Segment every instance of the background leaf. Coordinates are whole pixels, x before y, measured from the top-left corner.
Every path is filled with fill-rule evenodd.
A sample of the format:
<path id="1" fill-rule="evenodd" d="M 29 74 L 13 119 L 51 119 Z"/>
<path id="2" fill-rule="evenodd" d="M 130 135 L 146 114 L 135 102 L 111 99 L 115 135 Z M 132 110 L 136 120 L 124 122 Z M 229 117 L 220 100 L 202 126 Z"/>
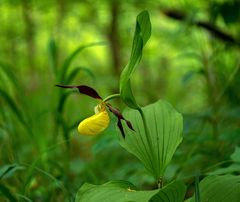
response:
<path id="1" fill-rule="evenodd" d="M 6 197 L 11 202 L 17 202 L 17 199 L 15 197 L 7 187 L 1 184 L 0 185 L 0 195 L 2 195 Z"/>
<path id="2" fill-rule="evenodd" d="M 132 92 L 130 79 L 136 67 L 136 66 L 141 59 L 142 55 L 142 50 L 151 35 L 151 24 L 148 12 L 147 11 L 143 11 L 137 16 L 135 32 L 133 40 L 131 55 L 129 62 L 122 72 L 120 78 L 120 92 L 122 100 L 131 108 L 138 109 L 139 107 L 137 104 Z"/>
<path id="3" fill-rule="evenodd" d="M 103 42 L 98 42 L 94 43 L 91 43 L 86 45 L 80 46 L 71 53 L 65 60 L 60 70 L 59 75 L 60 78 L 58 80 L 65 83 L 67 78 L 66 79 L 67 72 L 72 62 L 79 53 L 85 49 L 91 47 L 105 45 Z"/>
<path id="4" fill-rule="evenodd" d="M 142 119 L 139 112 L 134 110 L 130 110 L 124 113 L 125 118 L 131 121 L 133 127 L 136 132 L 129 130 L 125 125 L 126 138 L 121 141 L 122 146 L 141 160 L 149 172 L 153 174 L 156 179 L 158 179 L 163 176 L 165 169 L 171 160 L 174 153 L 177 147 L 182 140 L 182 136 L 183 122 L 182 115 L 175 110 L 170 104 L 163 100 L 159 100 L 159 101 L 155 103 L 142 108 L 142 109 L 147 121 L 147 126 L 149 130 L 150 134 L 150 143 L 147 139 L 147 135 L 145 132 Z"/>
<path id="5" fill-rule="evenodd" d="M 209 176 L 203 179 L 200 183 L 200 191 L 201 201 L 206 202 L 204 201 L 211 202 L 227 202 L 225 201 L 234 202 L 239 202 L 240 196 L 240 176 L 229 175 L 226 175 L 222 176 Z M 187 200 L 187 202 L 194 202 L 194 198 L 190 198 L 192 199 Z"/>
<path id="6" fill-rule="evenodd" d="M 160 190 L 159 189 L 155 190 L 145 191 L 136 191 L 136 187 L 130 183 L 125 181 L 111 181 L 101 185 L 94 185 L 86 183 L 79 190 L 76 198 L 76 202 L 97 202 L 101 201 L 108 202 L 124 202 L 128 201 L 135 202 L 145 202 L 149 201 L 154 202 L 160 201 L 165 202 L 182 202 L 183 198 L 185 194 L 186 186 L 181 182 L 174 182 Z"/>
<path id="7" fill-rule="evenodd" d="M 238 147 L 235 147 L 235 151 L 234 152 L 231 156 L 231 159 L 235 162 L 240 162 L 240 147 L 236 146 Z"/>
<path id="8" fill-rule="evenodd" d="M 1 89 L 0 90 L 0 96 L 6 103 L 12 111 L 16 116 L 21 123 L 26 129 L 31 136 L 32 134 L 31 129 L 29 125 L 26 121 L 24 115 L 20 110 L 13 99 L 8 94 L 8 93 Z"/>
<path id="9" fill-rule="evenodd" d="M 6 177 L 12 176 L 17 170 L 20 170 L 25 169 L 24 167 L 17 164 L 13 164 L 9 165 L 5 165 L 1 167 L 0 168 L 0 180 Z"/>

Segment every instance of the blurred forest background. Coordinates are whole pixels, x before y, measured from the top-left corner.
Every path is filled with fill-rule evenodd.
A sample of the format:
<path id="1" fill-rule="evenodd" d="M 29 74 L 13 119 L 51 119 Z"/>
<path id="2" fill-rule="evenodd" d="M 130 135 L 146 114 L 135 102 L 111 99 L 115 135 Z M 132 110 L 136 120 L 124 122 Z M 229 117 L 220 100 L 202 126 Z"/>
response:
<path id="1" fill-rule="evenodd" d="M 104 133 L 96 137 L 78 136 L 77 126 L 80 121 L 92 114 L 96 101 L 72 91 L 56 88 L 54 84 L 79 85 L 84 84 L 94 87 L 103 97 L 118 92 L 120 72 L 129 60 L 136 16 L 141 10 L 149 10 L 152 24 L 152 35 L 144 51 L 142 61 L 133 78 L 133 89 L 139 103 L 143 106 L 162 98 L 168 100 L 184 117 L 184 138 L 166 172 L 165 181 L 168 182 L 174 179 L 183 179 L 189 187 L 194 181 L 193 176 L 197 173 L 203 175 L 213 169 L 228 167 L 231 163 L 230 156 L 240 141 L 240 0 L 213 0 L 209 1 L 173 0 L 152 1 L 134 0 L 127 1 L 109 0 L 96 1 L 86 0 L 0 0 L 0 180 L 0 201 L 10 200 L 35 201 L 73 201 L 78 188 L 85 182 L 98 184 L 113 180 L 127 180 L 141 188 L 150 189 L 155 188 L 155 183 L 140 162 L 119 145 L 116 118 L 112 117 L 111 125 Z M 125 106 L 119 101 L 113 101 L 114 105 L 124 110 Z M 239 172 L 239 168 L 226 172 Z"/>

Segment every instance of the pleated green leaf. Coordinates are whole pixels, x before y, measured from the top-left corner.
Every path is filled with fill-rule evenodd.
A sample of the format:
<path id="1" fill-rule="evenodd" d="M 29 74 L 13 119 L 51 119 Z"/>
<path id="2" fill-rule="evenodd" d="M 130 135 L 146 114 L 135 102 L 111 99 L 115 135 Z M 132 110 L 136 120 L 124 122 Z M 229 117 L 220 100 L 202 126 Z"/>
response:
<path id="1" fill-rule="evenodd" d="M 135 32 L 132 47 L 131 54 L 129 62 L 125 68 L 123 70 L 120 77 L 120 92 L 122 100 L 131 108 L 138 109 L 139 107 L 137 104 L 132 92 L 131 87 L 131 83 L 130 79 L 136 67 L 136 66 L 140 61 L 142 56 L 142 52 L 143 48 L 147 42 L 151 35 L 151 24 L 148 12 L 147 11 L 143 11 L 137 16 Z"/>
<path id="2" fill-rule="evenodd" d="M 128 182 L 124 181 L 111 181 L 101 185 L 94 185 L 86 183 L 80 188 L 77 194 L 76 198 L 76 202 L 100 202 L 98 201 L 107 202 L 149 202 L 182 202 L 185 194 L 186 189 L 185 185 L 181 182 L 174 182 L 161 189 L 146 191 L 137 191 L 135 186 Z"/>
<path id="3" fill-rule="evenodd" d="M 240 176 L 229 175 L 225 175 L 223 176 L 209 176 L 203 179 L 199 184 L 200 190 L 201 201 L 203 202 L 207 201 L 208 202 L 239 202 L 240 200 Z M 194 198 L 190 198 L 192 199 L 187 200 L 187 202 L 194 202 Z"/>
<path id="4" fill-rule="evenodd" d="M 128 151 L 133 154 L 140 159 L 150 173 L 157 179 L 163 176 L 165 170 L 168 164 L 169 164 L 176 149 L 182 140 L 182 136 L 183 122 L 182 115 L 175 110 L 170 104 L 163 100 L 159 100 L 158 102 L 149 105 L 145 107 L 141 108 L 145 117 L 147 122 L 147 126 L 149 130 L 149 137 L 147 137 L 147 134 L 144 128 L 142 117 L 138 111 L 131 109 L 124 113 L 124 117 L 131 122 L 135 131 L 132 131 L 125 126 L 124 129 L 126 134 L 126 138 L 121 140 L 121 145 Z"/>

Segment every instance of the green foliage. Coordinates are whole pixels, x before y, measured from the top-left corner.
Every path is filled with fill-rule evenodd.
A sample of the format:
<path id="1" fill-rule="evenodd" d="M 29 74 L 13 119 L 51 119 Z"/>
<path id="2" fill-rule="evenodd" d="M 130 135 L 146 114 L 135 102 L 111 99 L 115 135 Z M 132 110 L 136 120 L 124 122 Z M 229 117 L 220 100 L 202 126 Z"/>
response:
<path id="1" fill-rule="evenodd" d="M 135 131 L 131 131 L 125 127 L 126 134 L 126 139 L 121 141 L 122 146 L 136 156 L 142 161 L 149 172 L 157 179 L 163 177 L 165 169 L 170 162 L 177 147 L 182 140 L 182 132 L 183 124 L 182 115 L 175 110 L 170 104 L 163 100 L 159 100 L 158 102 L 154 103 L 142 108 L 143 113 L 146 118 L 147 122 L 147 126 L 149 130 L 149 134 L 146 133 L 143 122 L 141 116 L 139 112 L 134 110 L 129 110 L 123 115 L 128 119 L 132 121 L 133 127 Z"/>
<path id="2" fill-rule="evenodd" d="M 52 38 L 49 42 L 48 47 L 50 66 L 52 69 L 55 76 L 56 83 L 65 84 L 65 85 L 71 83 L 77 76 L 80 71 L 84 72 L 90 77 L 94 80 L 95 78 L 94 74 L 87 68 L 83 67 L 79 67 L 79 66 L 71 68 L 71 65 L 74 59 L 85 49 L 91 47 L 97 46 L 104 45 L 104 43 L 98 42 L 80 46 L 75 49 L 65 60 L 64 58 L 63 64 L 58 67 L 58 49 L 55 40 Z M 64 112 L 64 106 L 69 96 L 72 95 L 72 92 L 65 92 L 59 91 L 58 97 L 59 103 L 57 107 L 55 115 L 56 127 L 58 128 L 62 128 L 63 134 L 63 138 L 64 136 L 67 146 L 68 144 L 69 138 L 69 134 L 72 129 L 72 125 L 76 125 L 75 123 L 79 121 L 74 121 L 74 123 L 67 123 L 63 116 Z"/>
<path id="3" fill-rule="evenodd" d="M 143 11 L 137 16 L 135 32 L 133 40 L 132 49 L 130 58 L 129 62 L 122 72 L 120 78 L 120 92 L 121 98 L 125 103 L 128 106 L 135 109 L 139 109 L 139 107 L 133 95 L 131 87 L 131 77 L 136 67 L 136 66 L 140 61 L 142 56 L 142 52 L 143 48 L 147 42 L 151 35 L 151 24 L 148 12 L 147 11 Z"/>
<path id="4" fill-rule="evenodd" d="M 120 202 L 133 201 L 144 202 L 148 202 L 146 201 L 153 202 L 182 202 L 184 197 L 186 188 L 184 184 L 180 182 L 173 182 L 167 186 L 162 189 L 153 190 L 149 191 L 137 191 L 135 186 L 128 182 L 124 181 L 110 181 L 110 182 L 100 185 L 84 184 L 79 190 L 76 198 L 76 202 L 86 202 L 84 201 L 93 202 L 101 201 L 108 202 L 113 202 L 111 201 Z"/>
<path id="5" fill-rule="evenodd" d="M 98 43 L 93 43 L 81 46 L 80 46 L 73 51 L 64 61 L 60 69 L 59 68 L 58 78 L 57 80 L 64 83 L 68 81 L 68 82 L 71 81 L 72 76 L 72 72 L 68 73 L 68 71 L 72 62 L 76 57 L 79 53 L 80 53 L 85 49 L 91 47 L 102 45 L 104 45 L 104 43 L 100 42 L 96 42 Z M 80 68 L 79 67 L 75 67 L 72 71 L 78 71 L 76 70 Z"/>
<path id="6" fill-rule="evenodd" d="M 237 146 L 235 149 L 234 153 L 230 156 L 233 161 L 239 163 L 240 163 L 240 147 Z"/>
<path id="7" fill-rule="evenodd" d="M 173 180 L 182 179 L 188 188 L 184 200 L 192 197 L 191 201 L 202 199 L 201 194 L 201 184 L 209 175 L 240 175 L 239 153 L 240 137 L 240 82 L 239 43 L 240 39 L 239 0 L 223 1 L 216 0 L 210 1 L 176 1 L 172 0 L 154 1 L 93 1 L 49 1 L 5 0 L 0 3 L 1 20 L 0 39 L 0 195 L 0 201 L 74 201 L 78 189 L 83 183 L 100 184 L 113 180 L 125 180 L 137 186 L 139 190 L 154 190 L 157 185 L 151 173 L 147 171 L 141 161 L 119 145 L 119 135 L 117 130 L 115 117 L 111 117 L 110 127 L 99 136 L 90 138 L 77 135 L 77 126 L 82 119 L 92 115 L 96 101 L 77 94 L 70 90 L 64 91 L 56 88 L 55 84 L 73 85 L 78 84 L 92 85 L 104 97 L 119 91 L 119 79 L 121 67 L 126 66 L 121 75 L 120 84 L 121 97 L 125 104 L 117 100 L 110 100 L 111 104 L 123 111 L 125 106 L 135 109 L 140 123 L 143 127 L 141 132 L 147 135 L 146 145 L 151 145 L 151 124 L 144 112 L 144 107 L 160 98 L 169 101 L 183 116 L 184 121 L 182 141 L 164 172 L 163 180 L 164 184 L 163 191 Z M 135 132 L 127 135 L 126 139 L 141 137 Z M 148 11 L 143 11 L 138 16 L 134 27 L 135 16 L 142 10 L 148 10 L 151 15 L 151 24 Z M 177 186 L 172 189 L 175 197 L 181 188 Z M 219 187 L 219 198 L 225 192 Z M 196 173 L 201 181 L 200 185 L 195 179 Z M 94 43 L 102 40 L 105 43 Z M 163 166 L 155 161 L 155 165 Z M 129 47 L 132 42 L 132 51 Z M 167 194 L 162 193 L 162 198 Z M 211 185 L 218 187 L 215 183 Z"/>
<path id="8" fill-rule="evenodd" d="M 4 166 L 0 168 L 0 180 L 11 176 L 15 174 L 14 173 L 18 170 L 26 169 L 24 167 L 16 164 L 11 164 L 13 165 L 4 165 Z"/>
<path id="9" fill-rule="evenodd" d="M 7 187 L 1 184 L 0 185 L 0 193 L 6 197 L 10 202 L 17 202 L 17 199 L 16 198 Z"/>
<path id="10" fill-rule="evenodd" d="M 200 191 L 201 201 L 216 202 L 226 202 L 224 201 L 238 202 L 240 197 L 240 191 L 239 193 L 240 187 L 240 176 L 226 175 L 222 176 L 209 176 L 203 179 L 200 183 L 199 188 L 200 186 Z M 194 201 L 193 197 L 192 199 L 186 201 L 189 202 L 194 202 Z"/>
<path id="11" fill-rule="evenodd" d="M 14 100 L 12 99 L 8 93 L 3 90 L 0 89 L 0 96 L 1 96 L 4 101 L 5 99 L 5 101 L 9 107 L 16 116 L 21 123 L 25 126 L 28 131 L 29 127 L 26 121 L 25 121 L 24 117 L 22 113 L 19 109 Z"/>
<path id="12" fill-rule="evenodd" d="M 221 167 L 216 169 L 213 171 L 206 173 L 209 175 L 220 175 L 227 174 L 240 173 L 240 148 L 238 147 L 236 147 L 234 152 L 231 154 L 230 158 L 232 159 L 227 162 L 231 162 L 231 164 L 225 167 Z"/>

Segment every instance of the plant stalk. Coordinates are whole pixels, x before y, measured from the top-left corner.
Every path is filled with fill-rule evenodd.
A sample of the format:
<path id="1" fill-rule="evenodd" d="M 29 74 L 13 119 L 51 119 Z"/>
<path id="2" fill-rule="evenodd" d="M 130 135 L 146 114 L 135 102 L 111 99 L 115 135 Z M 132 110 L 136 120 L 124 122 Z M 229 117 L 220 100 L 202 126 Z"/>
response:
<path id="1" fill-rule="evenodd" d="M 159 177 L 157 183 L 158 189 L 161 189 L 163 186 L 163 177 Z"/>
<path id="2" fill-rule="evenodd" d="M 103 101 L 106 102 L 113 99 L 121 97 L 120 96 L 120 94 L 113 94 L 109 96 L 104 99 Z"/>

